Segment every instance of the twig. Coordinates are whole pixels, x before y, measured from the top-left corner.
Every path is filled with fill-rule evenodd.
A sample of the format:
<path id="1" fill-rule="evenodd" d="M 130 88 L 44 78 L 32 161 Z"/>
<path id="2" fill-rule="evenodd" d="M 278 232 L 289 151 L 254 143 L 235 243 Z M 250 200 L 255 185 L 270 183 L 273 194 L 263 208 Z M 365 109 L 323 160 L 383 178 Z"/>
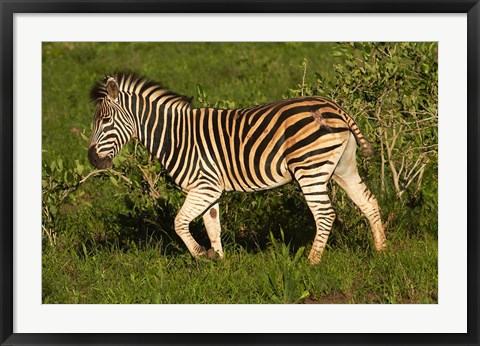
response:
<path id="1" fill-rule="evenodd" d="M 304 94 L 305 82 L 306 73 L 308 62 L 306 58 L 305 57 L 302 65 L 303 67 L 303 68 L 302 86 L 301 87 L 301 95 L 303 98 Z"/>
<path id="2" fill-rule="evenodd" d="M 412 183 L 417 176 L 421 177 L 418 179 L 420 179 L 423 174 L 423 172 L 426 166 L 426 163 L 424 163 L 415 174 L 414 174 L 412 178 L 408 180 L 405 186 L 405 189 Z M 418 186 L 418 182 L 417 180 L 417 184 Z"/>
<path id="3" fill-rule="evenodd" d="M 158 176 L 156 177 L 154 181 L 153 182 L 149 174 L 142 168 L 140 164 L 137 163 L 137 167 L 139 168 L 148 184 L 149 184 L 150 190 L 152 197 L 156 198 L 157 199 L 161 197 L 161 194 L 156 190 L 155 185 L 158 180 Z"/>
<path id="4" fill-rule="evenodd" d="M 121 173 L 109 168 L 110 169 L 104 169 L 94 170 L 91 172 L 86 176 L 80 180 L 76 187 L 77 187 L 81 184 L 82 184 L 88 179 L 92 176 L 102 173 L 103 173 L 107 172 L 115 175 L 118 176 L 124 180 L 130 185 L 132 184 L 132 181 Z"/>

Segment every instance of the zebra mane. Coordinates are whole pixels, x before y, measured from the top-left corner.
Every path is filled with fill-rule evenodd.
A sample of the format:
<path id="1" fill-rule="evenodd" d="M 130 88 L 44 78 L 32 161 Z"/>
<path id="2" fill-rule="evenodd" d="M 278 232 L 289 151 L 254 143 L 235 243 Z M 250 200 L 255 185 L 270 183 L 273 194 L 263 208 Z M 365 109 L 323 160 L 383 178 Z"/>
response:
<path id="1" fill-rule="evenodd" d="M 128 86 L 128 90 L 135 90 L 136 86 L 142 85 L 138 93 L 140 94 L 147 89 L 152 88 L 152 91 L 164 91 L 163 95 L 166 95 L 178 98 L 179 102 L 191 108 L 192 102 L 192 97 L 188 97 L 174 92 L 163 86 L 158 82 L 134 73 L 118 72 L 113 75 L 120 88 L 120 92 L 126 92 L 125 86 Z M 95 83 L 90 92 L 90 99 L 97 104 L 99 101 L 107 96 L 106 82 L 109 76 L 105 76 L 105 78 Z"/>

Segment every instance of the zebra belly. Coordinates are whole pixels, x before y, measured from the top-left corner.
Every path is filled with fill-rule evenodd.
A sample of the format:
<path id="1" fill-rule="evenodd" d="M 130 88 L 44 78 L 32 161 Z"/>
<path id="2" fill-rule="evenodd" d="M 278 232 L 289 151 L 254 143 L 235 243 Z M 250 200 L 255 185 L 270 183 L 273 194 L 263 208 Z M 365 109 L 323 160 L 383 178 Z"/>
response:
<path id="1" fill-rule="evenodd" d="M 267 190 L 282 186 L 283 185 L 290 183 L 292 181 L 292 177 L 288 176 L 266 185 L 257 186 L 251 187 L 253 186 L 247 186 L 245 185 L 240 188 L 236 188 L 232 186 L 228 185 L 225 186 L 225 191 L 236 191 L 251 192 Z"/>
<path id="2" fill-rule="evenodd" d="M 248 192 L 261 191 L 275 188 L 286 184 L 292 181 L 293 178 L 284 161 L 281 166 L 282 168 L 280 174 L 275 174 L 274 179 L 269 179 L 265 177 L 262 179 L 258 179 L 258 177 L 248 178 L 245 176 L 236 177 L 235 179 L 224 177 L 224 187 L 225 191 L 243 191 Z M 271 169 L 270 167 L 266 169 Z"/>

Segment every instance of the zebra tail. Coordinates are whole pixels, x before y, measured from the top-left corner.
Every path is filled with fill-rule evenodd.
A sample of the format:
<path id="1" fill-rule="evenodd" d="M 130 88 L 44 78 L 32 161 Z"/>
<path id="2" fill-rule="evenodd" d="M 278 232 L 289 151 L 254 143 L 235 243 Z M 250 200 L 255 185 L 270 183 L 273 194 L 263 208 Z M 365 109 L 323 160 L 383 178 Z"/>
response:
<path id="1" fill-rule="evenodd" d="M 371 144 L 367 139 L 359 128 L 358 126 L 352 118 L 348 117 L 348 121 L 347 122 L 350 129 L 356 140 L 358 145 L 362 148 L 362 152 L 364 156 L 369 157 L 373 156 L 374 152 L 373 148 Z"/>

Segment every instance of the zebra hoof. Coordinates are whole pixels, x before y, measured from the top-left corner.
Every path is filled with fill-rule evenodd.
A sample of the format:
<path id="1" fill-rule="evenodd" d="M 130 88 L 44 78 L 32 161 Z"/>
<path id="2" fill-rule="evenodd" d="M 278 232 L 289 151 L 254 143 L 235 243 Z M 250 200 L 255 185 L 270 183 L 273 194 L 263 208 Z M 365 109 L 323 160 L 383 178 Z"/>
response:
<path id="1" fill-rule="evenodd" d="M 211 260 L 213 260 L 217 259 L 217 255 L 216 251 L 211 248 L 206 252 L 206 257 Z"/>
<path id="2" fill-rule="evenodd" d="M 323 249 L 319 251 L 318 250 L 316 251 L 313 249 L 312 249 L 309 254 L 308 259 L 311 265 L 318 265 L 321 261 L 323 250 Z"/>
<path id="3" fill-rule="evenodd" d="M 206 251 L 205 247 L 201 246 L 200 247 L 199 251 L 195 254 L 192 254 L 194 258 L 198 259 L 202 258 L 206 258 L 207 256 L 207 249 Z"/>

